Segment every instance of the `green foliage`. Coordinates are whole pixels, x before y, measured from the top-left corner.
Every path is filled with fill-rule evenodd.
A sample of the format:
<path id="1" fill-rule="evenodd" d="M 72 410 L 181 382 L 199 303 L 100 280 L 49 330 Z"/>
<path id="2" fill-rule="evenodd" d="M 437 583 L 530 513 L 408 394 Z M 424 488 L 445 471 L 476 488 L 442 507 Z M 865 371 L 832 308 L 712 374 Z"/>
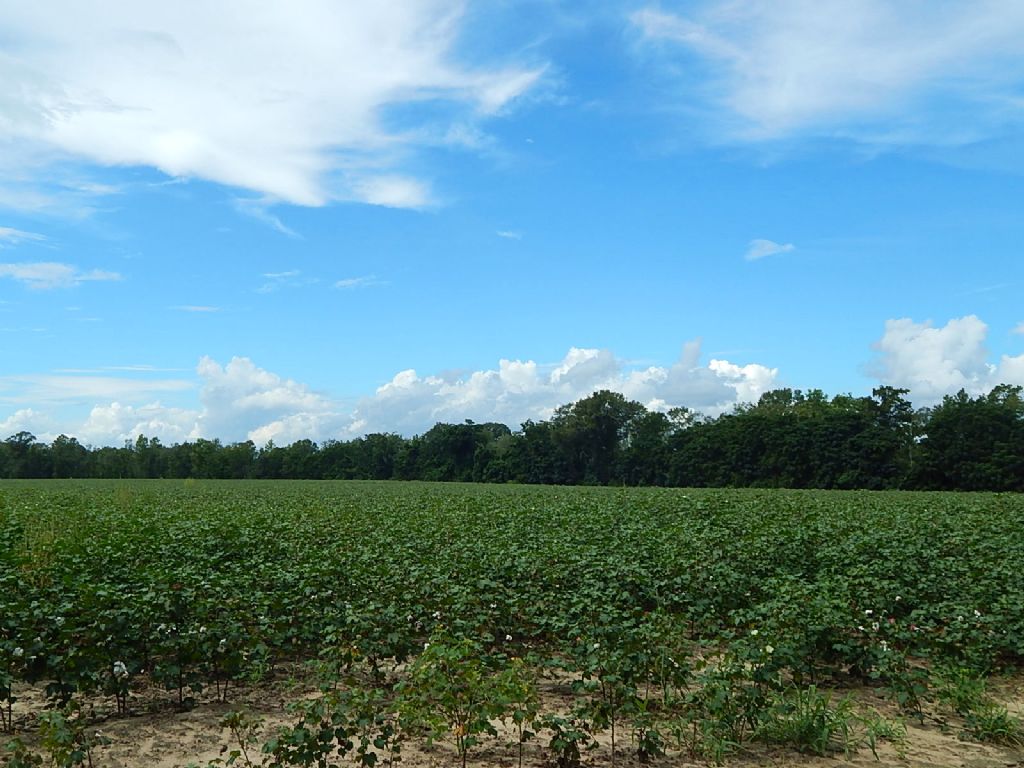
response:
<path id="1" fill-rule="evenodd" d="M 412 724 L 426 728 L 430 740 L 452 733 L 462 765 L 466 764 L 468 751 L 485 735 L 497 736 L 494 721 L 517 716 L 524 727 L 533 706 L 534 693 L 520 666 L 501 668 L 502 659 L 498 657 L 485 657 L 479 645 L 466 638 L 456 638 L 443 629 L 435 632 L 411 665 L 404 680 L 397 687 L 404 716 Z"/>
<path id="2" fill-rule="evenodd" d="M 755 405 L 744 404 L 716 418 L 704 418 L 682 407 L 659 413 L 605 389 L 556 409 L 550 420 L 524 423 L 517 433 L 499 423 L 439 423 L 420 436 L 407 439 L 395 434 L 372 434 L 345 442 L 330 440 L 321 445 L 303 438 L 285 447 L 269 443 L 258 450 L 252 441 L 230 444 L 204 439 L 168 446 L 144 435 L 120 448 L 85 449 L 75 438 L 59 435 L 49 446 L 23 431 L 0 442 L 0 478 L 50 478 L 351 479 L 547 483 L 567 485 L 737 486 L 842 489 L 1024 490 L 1024 400 L 1021 387 L 1000 384 L 988 394 L 971 397 L 963 390 L 935 407 L 914 412 L 905 390 L 883 385 L 873 390 L 871 397 L 835 396 L 830 399 L 820 390 L 779 389 L 764 393 Z"/>
<path id="3" fill-rule="evenodd" d="M 947 671 L 940 676 L 936 691 L 937 698 L 964 719 L 964 735 L 975 740 L 1019 747 L 1024 745 L 1024 720 L 1010 713 L 1007 707 L 993 700 L 987 692 L 986 681 L 968 669 L 959 668 Z"/>
<path id="4" fill-rule="evenodd" d="M 229 754 L 223 761 L 223 765 L 232 766 L 241 759 L 243 765 L 250 768 L 255 765 L 250 757 L 250 752 L 255 753 L 256 742 L 263 726 L 263 718 L 255 717 L 243 710 L 236 709 L 228 712 L 220 721 L 221 728 L 229 729 L 237 745 L 237 749 L 224 750 Z"/>
<path id="5" fill-rule="evenodd" d="M 57 768 L 71 768 L 82 765 L 93 766 L 93 749 L 110 742 L 100 731 L 89 724 L 77 703 L 73 702 L 62 709 L 47 711 L 39 715 L 41 744 L 49 755 L 51 765 Z"/>
<path id="6" fill-rule="evenodd" d="M 554 757 L 557 768 L 579 768 L 583 750 L 594 749 L 597 745 L 591 734 L 591 725 L 583 718 L 572 716 L 566 717 L 553 714 L 544 714 L 539 721 L 539 727 L 543 730 L 550 732 L 549 749 Z"/>
<path id="7" fill-rule="evenodd" d="M 834 703 L 831 695 L 821 692 L 813 685 L 805 689 L 797 688 L 789 689 L 776 697 L 766 709 L 757 726 L 755 736 L 764 741 L 791 746 L 801 752 L 825 755 L 839 751 L 848 754 L 854 748 L 855 740 L 854 732 L 857 721 L 852 699 L 845 697 Z"/>
<path id="8" fill-rule="evenodd" d="M 44 761 L 43 756 L 30 749 L 21 738 L 15 737 L 3 744 L 3 750 L 0 754 L 3 759 L 4 768 L 36 768 L 43 765 Z"/>
<path id="9" fill-rule="evenodd" d="M 358 765 L 370 768 L 382 762 L 390 766 L 400 759 L 401 747 L 405 737 L 401 722 L 388 697 L 382 690 L 374 688 L 353 688 L 325 692 L 321 697 L 293 705 L 292 710 L 299 718 L 294 725 L 281 729 L 261 747 L 267 764 L 276 768 L 280 766 L 315 766 L 322 768 L 332 765 L 334 756 L 352 758 Z"/>
<path id="10" fill-rule="evenodd" d="M 899 757 L 903 758 L 906 740 L 907 730 L 903 721 L 886 719 L 876 712 L 872 712 L 865 716 L 860 716 L 860 720 L 863 726 L 862 742 L 869 748 L 876 760 L 879 759 L 878 748 L 880 742 L 885 741 L 890 743 L 894 746 Z"/>
<path id="11" fill-rule="evenodd" d="M 643 762 L 675 747 L 717 762 L 754 737 L 783 741 L 809 751 L 840 743 L 841 702 L 822 702 L 821 691 L 854 678 L 888 693 L 911 715 L 922 716 L 936 688 L 927 670 L 947 666 L 966 671 L 940 688 L 970 736 L 1014 743 L 1018 719 L 972 693 L 973 681 L 1024 662 L 1023 498 L 1014 495 L 680 490 L 366 483 L 77 482 L 9 483 L 0 490 L 0 707 L 7 730 L 23 716 L 13 694 L 24 683 L 47 687 L 57 708 L 101 693 L 116 699 L 121 715 L 132 712 L 137 685 L 158 684 L 182 707 L 204 689 L 226 700 L 237 683 L 258 679 L 283 662 L 316 660 L 328 691 L 298 708 L 290 728 L 272 736 L 262 758 L 280 765 L 327 765 L 342 759 L 367 765 L 396 760 L 407 735 L 449 740 L 464 760 L 505 721 L 519 751 L 540 730 L 555 759 L 569 765 L 599 738 L 613 740 L 615 760 L 629 748 Z M 561 711 L 540 713 L 534 677 L 556 667 L 574 683 L 573 701 Z M 879 720 L 853 723 L 852 744 L 872 744 L 896 732 Z M 766 402 L 763 407 L 814 419 L 821 402 Z M 86 727 L 76 712 L 51 723 L 55 735 Z M 255 759 L 240 719 L 236 762 Z"/>

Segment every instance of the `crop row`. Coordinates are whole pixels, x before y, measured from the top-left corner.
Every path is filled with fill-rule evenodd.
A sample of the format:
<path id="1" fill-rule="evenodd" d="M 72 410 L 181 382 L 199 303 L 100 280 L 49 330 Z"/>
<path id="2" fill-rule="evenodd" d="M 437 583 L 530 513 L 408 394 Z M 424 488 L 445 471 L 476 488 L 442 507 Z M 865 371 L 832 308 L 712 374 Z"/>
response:
<path id="1" fill-rule="evenodd" d="M 587 680 L 630 659 L 631 690 L 688 688 L 695 673 L 731 676 L 729 664 L 750 684 L 807 686 L 840 677 L 884 682 L 913 705 L 919 659 L 981 674 L 1021 662 L 1024 652 L 1024 499 L 1005 495 L 578 489 L 355 483 L 11 483 L 0 490 L 0 696 L 6 729 L 13 726 L 15 681 L 45 684 L 55 704 L 68 704 L 79 694 L 105 692 L 127 708 L 132 682 L 143 676 L 173 692 L 181 707 L 204 686 L 223 692 L 236 681 L 258 679 L 282 660 L 318 658 L 344 676 L 358 664 L 379 680 L 402 663 L 430 657 L 425 648 L 472 646 L 474 658 L 569 664 L 572 673 Z"/>

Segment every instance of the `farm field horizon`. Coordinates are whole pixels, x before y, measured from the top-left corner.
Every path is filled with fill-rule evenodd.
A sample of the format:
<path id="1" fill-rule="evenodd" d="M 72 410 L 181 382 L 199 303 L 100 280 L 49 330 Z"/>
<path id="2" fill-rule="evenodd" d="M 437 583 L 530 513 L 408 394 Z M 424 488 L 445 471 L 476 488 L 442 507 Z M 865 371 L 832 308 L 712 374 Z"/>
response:
<path id="1" fill-rule="evenodd" d="M 54 756 L 63 739 L 96 765 L 206 765 L 239 749 L 239 765 L 544 765 L 835 764 L 1005 765 L 1024 760 L 1020 666 L 1024 650 L 1024 496 L 1013 494 L 520 486 L 381 481 L 48 480 L 0 483 L 0 756 L 12 767 L 31 754 Z"/>

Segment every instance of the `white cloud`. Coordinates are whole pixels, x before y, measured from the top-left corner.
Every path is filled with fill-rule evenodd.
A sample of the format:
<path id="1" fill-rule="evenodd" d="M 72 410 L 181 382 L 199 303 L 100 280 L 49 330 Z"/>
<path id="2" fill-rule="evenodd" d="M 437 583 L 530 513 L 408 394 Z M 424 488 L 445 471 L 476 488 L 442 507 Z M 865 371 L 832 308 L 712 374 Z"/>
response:
<path id="1" fill-rule="evenodd" d="M 665 41 L 676 49 L 690 52 L 706 65 L 711 78 L 700 81 L 703 94 L 731 124 L 733 137 L 752 139 L 780 138 L 802 131 L 865 137 L 881 142 L 963 143 L 1001 131 L 1009 120 L 1019 122 L 1023 114 L 1017 93 L 1024 78 L 1024 5 L 1014 0 L 980 0 L 970 3 L 890 2 L 886 0 L 840 0 L 823 4 L 801 0 L 707 0 L 689 8 L 685 16 L 651 7 L 634 13 L 631 20 L 647 41 Z M 705 73 L 690 63 L 683 71 Z M 682 98 L 692 103 L 693 93 Z"/>
<path id="2" fill-rule="evenodd" d="M 312 391 L 304 384 L 284 378 L 257 366 L 249 359 L 236 357 L 223 366 L 207 356 L 200 360 L 197 371 L 202 383 L 200 398 L 203 408 L 197 421 L 200 434 L 207 437 L 219 437 L 226 440 L 252 439 L 262 444 L 271 439 L 280 444 L 303 438 L 319 440 L 338 434 L 349 419 L 330 398 Z"/>
<path id="3" fill-rule="evenodd" d="M 35 262 L 31 263 L 0 263 L 0 278 L 9 278 L 20 282 L 33 289 L 48 289 L 73 287 L 83 282 L 102 281 L 118 281 L 122 279 L 119 273 L 101 270 L 93 270 L 83 271 L 73 265 L 55 262 Z"/>
<path id="4" fill-rule="evenodd" d="M 352 183 L 350 194 L 345 198 L 385 207 L 418 209 L 427 207 L 433 203 L 433 196 L 428 185 L 416 179 L 394 175 L 375 175 L 356 180 Z"/>
<path id="5" fill-rule="evenodd" d="M 726 361 L 712 360 L 707 366 L 700 363 L 700 341 L 685 345 L 681 358 L 673 366 L 631 370 L 608 350 L 571 348 L 559 364 L 544 367 L 533 361 L 500 360 L 498 370 L 483 370 L 455 379 L 439 376 L 420 377 L 414 370 L 403 371 L 377 390 L 375 395 L 357 403 L 350 432 L 397 431 L 407 434 L 420 433 L 439 421 L 500 421 L 515 428 L 527 419 L 547 419 L 556 407 L 570 403 L 601 389 L 615 390 L 652 408 L 663 409 L 681 405 L 710 414 L 719 414 L 741 401 L 756 400 L 776 379 L 778 371 L 759 365 L 736 366 Z"/>
<path id="6" fill-rule="evenodd" d="M 186 391 L 193 388 L 193 382 L 180 379 L 159 379 L 125 378 L 112 376 L 68 375 L 43 374 L 39 375 L 24 375 L 0 376 L 0 402 L 37 405 L 71 403 L 83 404 L 105 399 L 137 401 L 150 397 L 155 393 Z"/>
<path id="7" fill-rule="evenodd" d="M 770 240 L 762 239 L 755 239 L 749 242 L 747 253 L 745 255 L 745 260 L 757 260 L 769 256 L 794 251 L 795 247 L 792 243 L 780 244 Z"/>
<path id="8" fill-rule="evenodd" d="M 170 307 L 175 310 L 191 313 L 212 313 L 219 312 L 221 308 L 220 307 L 205 305 L 177 305 L 177 306 Z"/>
<path id="9" fill-rule="evenodd" d="M 501 230 L 496 232 L 497 236 L 504 239 L 517 240 L 521 240 L 523 236 L 521 232 L 509 230 Z"/>
<path id="10" fill-rule="evenodd" d="M 351 289 L 380 284 L 374 275 L 363 276 L 340 279 L 334 283 L 334 287 L 338 289 Z"/>
<path id="11" fill-rule="evenodd" d="M 8 437 L 23 431 L 32 433 L 39 441 L 50 442 L 56 435 L 50 433 L 52 429 L 52 420 L 44 414 L 29 408 L 16 411 L 7 418 L 0 421 L 0 441 Z"/>
<path id="12" fill-rule="evenodd" d="M 42 241 L 47 239 L 44 236 L 39 234 L 8 227 L 0 227 L 0 248 L 10 245 L 15 245 L 22 242 L 29 241 Z"/>
<path id="13" fill-rule="evenodd" d="M 1012 331 L 1012 333 L 1020 335 L 1024 335 L 1024 322 L 1020 322 Z"/>
<path id="14" fill-rule="evenodd" d="M 427 183 L 402 171 L 403 164 L 435 123 L 464 125 L 501 112 L 539 80 L 544 67 L 460 63 L 454 52 L 465 22 L 464 3 L 435 0 L 385 0 L 363 4 L 312 0 L 289 4 L 206 3 L 196 0 L 158 5 L 116 0 L 97 5 L 58 0 L 43 6 L 11 2 L 3 3 L 5 45 L 0 71 L 5 87 L 0 95 L 0 138 L 14 147 L 29 166 L 55 168 L 67 158 L 108 166 L 150 165 L 173 177 L 195 177 L 259 193 L 266 201 L 318 206 L 334 200 L 354 200 L 386 206 L 423 207 L 433 200 Z M 394 127 L 388 120 L 392 108 L 425 102 L 433 106 L 420 126 Z M 290 231 L 274 217 L 261 216 L 284 233 Z M 260 216 L 260 205 L 248 212 Z"/>
<path id="15" fill-rule="evenodd" d="M 265 294 L 272 293 L 282 288 L 294 288 L 306 286 L 318 283 L 320 278 L 312 277 L 305 277 L 300 270 L 288 270 L 280 272 L 265 273 L 261 276 L 267 280 L 260 287 L 256 289 L 257 293 Z"/>
<path id="16" fill-rule="evenodd" d="M 917 323 L 907 318 L 887 320 L 882 338 L 874 346 L 879 355 L 869 369 L 882 383 L 909 389 L 916 404 L 930 405 L 962 389 L 973 395 L 986 393 L 999 383 L 1024 384 L 1024 355 L 1014 356 L 1003 355 L 998 363 L 989 362 L 989 355 L 985 345 L 989 327 L 974 315 L 949 320 L 943 327 L 935 328 L 931 322 Z"/>
<path id="17" fill-rule="evenodd" d="M 82 444 L 107 445 L 119 445 L 127 441 L 133 442 L 141 435 L 158 438 L 166 444 L 201 438 L 197 422 L 199 413 L 193 410 L 168 407 L 157 402 L 140 406 L 126 405 L 116 401 L 106 405 L 98 405 L 92 408 L 88 417 L 76 434 Z"/>
<path id="18" fill-rule="evenodd" d="M 682 405 L 710 414 L 721 413 L 741 401 L 753 401 L 773 386 L 778 371 L 756 364 L 741 366 L 720 359 L 701 364 L 700 342 L 689 342 L 673 366 L 634 370 L 606 350 L 571 348 L 558 364 L 541 365 L 533 361 L 500 359 L 496 369 L 474 371 L 464 375 L 419 375 L 413 370 L 404 370 L 352 407 L 260 367 L 247 358 L 233 357 L 225 366 L 205 356 L 198 363 L 199 407 L 164 406 L 160 401 L 144 402 L 152 394 L 191 387 L 192 382 L 148 382 L 108 377 L 22 377 L 5 383 L 26 386 L 25 399 L 35 403 L 55 403 L 92 398 L 94 405 L 83 424 L 63 430 L 93 444 L 119 444 L 143 434 L 169 442 L 201 437 L 231 442 L 249 439 L 260 445 L 270 440 L 282 445 L 300 439 L 348 439 L 370 432 L 422 433 L 439 421 L 499 421 L 515 428 L 528 419 L 547 419 L 558 406 L 571 403 L 600 389 L 611 389 L 659 410 Z M 4 379 L 0 379 L 0 402 L 21 402 L 22 398 L 3 396 Z"/>
<path id="19" fill-rule="evenodd" d="M 275 201 L 267 198 L 236 198 L 233 202 L 235 210 L 260 222 L 267 225 L 278 232 L 294 239 L 301 239 L 301 235 L 284 224 L 279 217 L 269 211 L 269 208 L 273 206 Z"/>

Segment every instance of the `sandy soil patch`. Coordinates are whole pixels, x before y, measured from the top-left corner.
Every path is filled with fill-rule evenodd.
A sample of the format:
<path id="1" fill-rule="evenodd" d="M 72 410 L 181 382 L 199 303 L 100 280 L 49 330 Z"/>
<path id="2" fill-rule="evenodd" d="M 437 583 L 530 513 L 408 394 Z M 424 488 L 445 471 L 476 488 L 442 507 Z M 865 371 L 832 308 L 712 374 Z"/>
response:
<path id="1" fill-rule="evenodd" d="M 183 768 L 191 763 L 203 766 L 237 746 L 230 733 L 219 725 L 224 714 L 240 707 L 264 719 L 263 738 L 295 719 L 286 709 L 288 703 L 317 695 L 317 686 L 301 666 L 279 668 L 273 678 L 255 686 L 239 686 L 230 693 L 228 702 L 218 701 L 211 690 L 198 697 L 195 707 L 187 711 L 176 711 L 176 694 L 140 684 L 131 694 L 129 716 L 117 716 L 115 700 L 99 697 L 86 700 L 84 709 L 91 714 L 90 726 L 100 730 L 110 743 L 94 750 L 94 768 Z M 907 738 L 901 750 L 885 742 L 878 747 L 878 760 L 865 748 L 850 756 L 808 757 L 787 749 L 750 745 L 725 761 L 727 766 L 774 766 L 780 768 L 835 768 L 839 766 L 903 766 L 907 768 L 1007 768 L 1024 765 L 1024 751 L 962 740 L 956 720 L 933 713 L 923 724 L 907 718 Z M 518 768 L 518 752 L 513 731 L 506 727 L 499 737 L 471 749 L 468 764 L 482 768 Z M 453 743 L 428 744 L 417 740 L 404 744 L 400 766 L 407 768 L 438 768 L 460 765 Z M 41 688 L 21 687 L 14 721 L 19 734 L 30 744 L 38 743 L 33 718 L 45 706 Z M 543 707 L 551 711 L 566 710 L 572 698 L 563 680 L 546 680 L 541 687 Z M 899 713 L 878 691 L 866 687 L 849 690 L 864 709 L 873 709 L 892 719 Z M 1024 680 L 994 684 L 991 690 L 1014 711 L 1024 711 Z M 552 765 L 543 743 L 535 740 L 525 745 L 524 765 L 533 768 Z M 608 733 L 600 735 L 600 747 L 584 755 L 584 766 L 612 766 Z M 624 768 L 640 767 L 627 733 L 618 737 L 615 765 Z M 676 768 L 707 765 L 675 750 L 648 765 Z M 11 734 L 0 734 L 0 745 L 6 742 Z M 254 763 L 261 759 L 257 745 Z"/>

